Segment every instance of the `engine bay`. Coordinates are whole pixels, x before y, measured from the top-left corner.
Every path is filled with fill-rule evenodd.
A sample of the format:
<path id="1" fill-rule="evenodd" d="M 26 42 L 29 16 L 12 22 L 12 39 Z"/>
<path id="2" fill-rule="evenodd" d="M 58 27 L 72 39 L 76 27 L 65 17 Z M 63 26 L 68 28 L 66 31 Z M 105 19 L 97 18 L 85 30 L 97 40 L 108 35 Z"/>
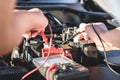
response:
<path id="1" fill-rule="evenodd" d="M 46 28 L 44 33 L 47 38 L 48 44 L 45 43 L 47 42 L 43 39 L 45 38 L 39 34 L 34 38 L 30 39 L 23 38 L 23 39 L 20 45 L 16 48 L 12 50 L 10 55 L 7 55 L 3 57 L 6 62 L 3 62 L 3 64 L 7 70 L 5 71 L 14 70 L 12 71 L 10 71 L 9 74 L 4 74 L 1 76 L 1 80 L 20 80 L 23 75 L 24 74 L 30 71 L 36 67 L 33 62 L 33 59 L 37 58 L 41 58 L 45 57 L 50 53 L 49 57 L 50 56 L 58 55 L 62 55 L 72 60 L 76 63 L 81 65 L 87 68 L 102 65 L 106 66 L 106 65 L 104 61 L 104 56 L 101 55 L 97 49 L 94 43 L 92 44 L 87 43 L 85 40 L 78 41 L 74 41 L 74 37 L 80 33 L 76 32 L 76 30 L 80 27 L 80 23 L 100 22 L 102 22 L 108 26 L 106 27 L 110 30 L 115 28 L 117 24 L 109 14 L 105 12 L 92 0 L 71 0 L 67 1 L 63 0 L 58 1 L 56 0 L 47 1 L 41 0 L 18 0 L 16 8 L 19 9 L 25 9 L 27 10 L 32 8 L 36 8 L 36 7 L 41 9 L 47 18 L 51 27 L 52 31 L 52 42 L 51 47 L 49 47 L 51 36 L 51 32 L 48 26 Z M 36 72 L 27 77 L 25 80 L 46 80 L 45 77 L 43 77 L 42 73 L 39 73 L 39 71 L 36 71 Z M 119 69 L 115 67 L 115 70 L 116 68 L 119 73 Z M 58 80 L 64 80 L 62 79 L 55 79 Z M 69 79 L 63 79 L 66 80 L 71 80 Z M 49 50 L 50 48 L 51 52 L 49 52 Z M 6 76 L 10 76 L 8 77 L 6 79 Z M 89 80 L 88 78 L 84 80 Z M 12 78 L 10 78 L 11 76 L 12 74 Z M 16 69 L 16 72 L 13 72 L 15 71 Z M 98 80 L 96 79 L 95 79 L 93 80 Z M 15 75 L 16 77 L 13 76 Z M 18 69 L 18 73 L 17 71 Z"/>

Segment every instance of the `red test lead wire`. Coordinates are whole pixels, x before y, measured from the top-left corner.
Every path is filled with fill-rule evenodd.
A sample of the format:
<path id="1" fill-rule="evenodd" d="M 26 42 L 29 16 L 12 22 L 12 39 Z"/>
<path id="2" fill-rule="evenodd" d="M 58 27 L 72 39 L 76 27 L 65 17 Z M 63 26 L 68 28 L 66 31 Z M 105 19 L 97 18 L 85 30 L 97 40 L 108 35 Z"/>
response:
<path id="1" fill-rule="evenodd" d="M 46 36 L 43 31 L 40 31 L 40 35 L 42 36 L 44 42 L 48 44 L 48 40 Z"/>
<path id="2" fill-rule="evenodd" d="M 49 73 L 53 70 L 55 70 L 57 65 L 56 64 L 52 64 L 48 69 L 46 73 L 46 80 L 50 80 L 49 77 Z"/>
<path id="3" fill-rule="evenodd" d="M 26 78 L 33 73 L 39 69 L 43 66 L 44 66 L 44 65 L 47 61 L 49 57 L 51 50 L 52 41 L 52 37 L 53 33 L 52 35 L 52 29 L 50 25 L 50 23 L 48 26 L 50 30 L 50 40 L 49 51 L 47 56 L 43 63 L 38 66 L 34 69 L 24 75 L 21 79 L 21 80 L 25 80 L 25 78 Z"/>

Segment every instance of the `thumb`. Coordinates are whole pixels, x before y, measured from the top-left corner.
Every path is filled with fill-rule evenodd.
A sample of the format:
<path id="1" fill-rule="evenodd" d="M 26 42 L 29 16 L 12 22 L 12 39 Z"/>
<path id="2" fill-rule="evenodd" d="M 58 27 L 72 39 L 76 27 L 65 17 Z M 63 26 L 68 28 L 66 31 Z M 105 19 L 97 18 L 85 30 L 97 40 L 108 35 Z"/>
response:
<path id="1" fill-rule="evenodd" d="M 74 42 L 78 42 L 80 40 L 84 38 L 83 34 L 79 34 L 75 37 L 74 37 L 73 41 L 74 39 Z"/>
<path id="2" fill-rule="evenodd" d="M 33 9 L 28 10 L 28 12 L 41 12 L 41 10 L 37 8 L 33 8 Z"/>

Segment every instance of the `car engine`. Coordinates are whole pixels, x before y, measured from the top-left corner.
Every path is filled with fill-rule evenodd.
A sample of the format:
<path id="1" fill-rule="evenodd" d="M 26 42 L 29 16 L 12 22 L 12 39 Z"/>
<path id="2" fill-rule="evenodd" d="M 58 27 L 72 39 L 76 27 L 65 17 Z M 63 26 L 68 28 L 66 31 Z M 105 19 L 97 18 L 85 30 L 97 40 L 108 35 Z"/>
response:
<path id="1" fill-rule="evenodd" d="M 104 59 L 104 57 L 100 54 L 96 47 L 94 43 L 92 44 L 87 43 L 85 40 L 75 41 L 73 38 L 81 32 L 76 32 L 79 27 L 80 23 L 100 22 L 102 22 L 108 26 L 106 27 L 110 30 L 113 29 L 118 25 L 116 21 L 107 13 L 103 10 L 92 0 L 18 0 L 17 4 L 16 9 L 23 9 L 27 10 L 33 8 L 40 8 L 43 12 L 47 18 L 49 22 L 49 24 L 48 28 L 47 26 L 44 33 L 42 34 L 46 36 L 46 37 L 44 37 L 40 34 L 38 34 L 35 38 L 29 39 L 23 38 L 23 39 L 20 45 L 11 51 L 9 55 L 4 56 L 1 60 L 2 66 L 0 73 L 0 80 L 21 80 L 21 77 L 26 73 L 30 71 L 36 67 L 37 66 L 35 62 L 34 61 L 38 58 L 42 58 L 47 57 L 48 53 L 50 53 L 49 57 L 50 56 L 56 56 L 61 55 L 66 57 L 71 60 L 76 64 L 81 65 L 85 68 L 85 70 L 82 74 L 84 74 L 88 76 L 89 72 L 87 68 L 94 66 L 101 65 L 105 64 Z M 40 72 L 42 70 L 38 70 L 27 77 L 25 80 L 46 80 L 45 73 L 47 73 L 46 71 Z M 65 69 L 71 70 L 72 67 L 73 69 L 73 65 L 64 63 L 65 64 L 61 64 L 57 65 L 58 71 L 60 74 L 60 72 L 69 77 L 71 77 L 64 73 L 63 67 Z M 61 75 L 57 73 L 57 70 L 56 72 L 58 78 L 54 79 L 48 79 L 51 80 L 81 80 L 76 78 L 70 79 L 66 79 L 66 77 L 61 79 Z M 51 32 L 49 28 L 49 27 L 50 26 L 51 26 L 52 32 L 52 42 L 51 47 L 49 47 L 51 36 Z M 83 78 L 82 76 L 82 80 L 90 80 L 87 78 Z M 51 76 L 56 73 L 50 73 L 49 75 Z M 76 75 L 77 74 L 76 69 L 74 75 Z M 48 43 L 46 42 L 45 38 L 47 38 Z M 48 52 L 50 48 L 51 52 Z M 81 77 L 80 75 L 78 78 Z M 74 72 L 74 71 L 75 70 L 71 71 Z M 80 73 L 77 75 L 81 74 L 81 73 Z M 72 75 L 74 74 L 69 74 Z"/>

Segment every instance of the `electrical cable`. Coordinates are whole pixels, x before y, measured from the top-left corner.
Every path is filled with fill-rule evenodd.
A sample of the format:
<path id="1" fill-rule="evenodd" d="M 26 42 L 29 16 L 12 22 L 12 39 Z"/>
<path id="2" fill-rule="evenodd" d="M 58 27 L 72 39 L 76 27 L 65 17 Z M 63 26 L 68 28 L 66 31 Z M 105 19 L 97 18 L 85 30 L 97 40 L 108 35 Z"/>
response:
<path id="1" fill-rule="evenodd" d="M 103 48 L 103 52 L 105 57 L 105 60 L 106 64 L 111 71 L 117 75 L 120 76 L 120 73 L 116 72 L 110 65 L 107 57 L 107 53 L 104 45 L 100 36 L 94 27 L 94 25 L 92 23 L 91 25 L 94 31 L 98 37 L 101 43 Z"/>
<path id="2" fill-rule="evenodd" d="M 66 44 L 67 42 L 71 40 L 79 34 L 83 32 L 78 32 L 72 36 L 62 43 L 62 44 Z"/>
<path id="3" fill-rule="evenodd" d="M 47 17 L 51 19 L 52 20 L 53 20 L 59 24 L 59 25 L 63 26 L 62 22 L 57 18 L 51 14 L 52 13 L 47 12 Z"/>
<path id="4" fill-rule="evenodd" d="M 63 24 L 59 21 L 61 20 L 59 20 L 55 17 L 53 16 L 54 19 L 58 24 L 63 26 Z"/>
<path id="5" fill-rule="evenodd" d="M 23 59 L 27 61 L 25 62 L 28 62 L 28 46 L 29 46 L 28 42 L 28 38 L 24 38 L 24 43 L 23 47 L 24 45 L 23 54 Z"/>
<path id="6" fill-rule="evenodd" d="M 34 53 L 39 54 L 41 53 L 39 52 L 38 51 L 33 48 L 35 47 L 29 46 Z"/>
<path id="7" fill-rule="evenodd" d="M 34 69 L 24 75 L 21 79 L 21 80 L 25 80 L 25 78 L 26 78 L 33 73 L 39 69 L 43 66 L 44 66 L 44 65 L 47 61 L 49 57 L 51 50 L 52 41 L 52 37 L 53 33 L 52 35 L 52 29 L 50 25 L 50 23 L 48 26 L 50 30 L 50 39 L 49 50 L 48 54 L 43 63 L 38 66 Z"/>
<path id="8" fill-rule="evenodd" d="M 54 68 L 55 70 L 57 65 L 56 64 L 52 64 L 48 69 L 46 73 L 46 80 L 50 80 L 49 77 L 49 75 L 50 71 L 54 70 Z"/>
<path id="9" fill-rule="evenodd" d="M 79 34 L 83 32 L 78 32 L 72 36 L 68 39 L 66 40 L 68 41 L 72 39 L 78 35 Z"/>

